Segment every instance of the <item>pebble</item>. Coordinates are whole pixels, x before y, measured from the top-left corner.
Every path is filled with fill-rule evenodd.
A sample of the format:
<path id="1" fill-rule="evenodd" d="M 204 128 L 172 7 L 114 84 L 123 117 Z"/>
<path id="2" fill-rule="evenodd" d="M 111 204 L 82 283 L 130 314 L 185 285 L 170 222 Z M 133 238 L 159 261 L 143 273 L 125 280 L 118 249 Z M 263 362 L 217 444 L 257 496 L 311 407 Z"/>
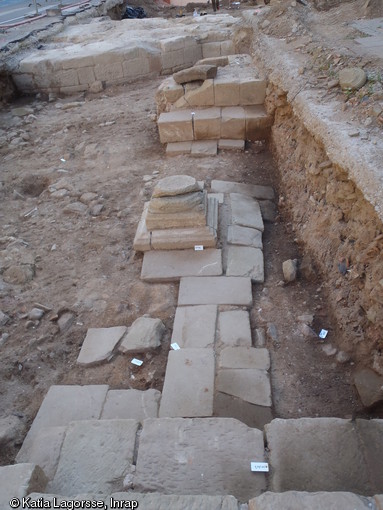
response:
<path id="1" fill-rule="evenodd" d="M 75 317 L 73 313 L 69 312 L 64 312 L 59 318 L 57 322 L 60 332 L 64 332 L 68 330 L 72 325 L 75 319 Z"/>
<path id="2" fill-rule="evenodd" d="M 343 351 L 339 351 L 336 356 L 336 358 L 337 362 L 343 364 L 343 363 L 347 363 L 351 359 L 349 354 Z"/>
<path id="3" fill-rule="evenodd" d="M 305 337 L 315 339 L 313 338 L 317 339 L 318 338 L 316 333 L 315 332 L 308 324 L 304 323 L 303 322 L 300 326 L 300 330 Z"/>
<path id="4" fill-rule="evenodd" d="M 39 320 L 43 317 L 44 313 L 44 311 L 38 308 L 34 308 L 29 312 L 28 317 L 29 319 L 35 321 L 35 320 Z"/>
<path id="5" fill-rule="evenodd" d="M 104 207 L 104 205 L 102 204 L 97 204 L 93 206 L 92 206 L 90 210 L 90 215 L 96 217 L 100 215 Z"/>
<path id="6" fill-rule="evenodd" d="M 286 282 L 291 282 L 296 280 L 297 276 L 297 261 L 295 258 L 294 260 L 290 259 L 285 261 L 284 261 L 282 266 L 284 278 Z"/>
<path id="7" fill-rule="evenodd" d="M 337 350 L 332 344 L 326 344 L 322 346 L 323 353 L 324 352 L 327 356 L 332 356 L 336 354 Z"/>
<path id="8" fill-rule="evenodd" d="M 266 345 L 266 337 L 265 332 L 263 328 L 257 328 L 255 332 L 255 343 L 258 348 L 263 347 Z"/>
<path id="9" fill-rule="evenodd" d="M 8 339 L 10 335 L 7 333 L 3 333 L 0 338 L 0 347 L 1 347 L 5 344 Z"/>
<path id="10" fill-rule="evenodd" d="M 267 326 L 267 333 L 270 338 L 275 342 L 279 341 L 278 340 L 278 332 L 276 327 L 274 323 L 268 323 Z"/>
<path id="11" fill-rule="evenodd" d="M 298 321 L 310 325 L 313 323 L 314 317 L 312 314 L 304 314 L 297 317 Z"/>
<path id="12" fill-rule="evenodd" d="M 82 194 L 80 198 L 80 202 L 85 203 L 83 204 L 88 204 L 92 201 L 98 198 L 98 197 L 97 193 L 91 192 L 86 192 Z"/>
<path id="13" fill-rule="evenodd" d="M 87 210 L 87 206 L 84 204 L 80 202 L 74 202 L 69 204 L 64 208 L 63 212 L 66 214 L 71 214 L 80 215 L 84 214 Z"/>
<path id="14" fill-rule="evenodd" d="M 7 324 L 10 319 L 10 317 L 6 314 L 0 310 L 0 326 L 3 326 Z"/>
<path id="15" fill-rule="evenodd" d="M 339 84 L 339 80 L 332 80 L 328 82 L 327 87 L 329 89 L 331 89 L 337 87 Z"/>
<path id="16" fill-rule="evenodd" d="M 144 175 L 143 177 L 143 181 L 147 183 L 148 182 L 149 182 L 154 179 L 153 175 Z"/>
<path id="17" fill-rule="evenodd" d="M 348 136 L 351 137 L 358 137 L 360 133 L 359 130 L 355 129 L 348 131 Z"/>

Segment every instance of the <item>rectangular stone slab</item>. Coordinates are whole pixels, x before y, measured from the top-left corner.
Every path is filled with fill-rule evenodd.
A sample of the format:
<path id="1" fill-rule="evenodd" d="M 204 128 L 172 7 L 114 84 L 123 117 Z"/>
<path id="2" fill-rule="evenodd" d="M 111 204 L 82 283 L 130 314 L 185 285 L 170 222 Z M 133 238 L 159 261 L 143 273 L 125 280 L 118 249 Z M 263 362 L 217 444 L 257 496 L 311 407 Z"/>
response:
<path id="1" fill-rule="evenodd" d="M 253 404 L 269 407 L 272 405 L 271 398 L 271 387 L 268 373 L 266 371 L 254 369 L 220 369 L 218 373 L 216 387 L 217 391 L 231 395 Z"/>
<path id="2" fill-rule="evenodd" d="M 218 149 L 221 150 L 236 150 L 243 151 L 245 148 L 245 142 L 244 140 L 232 139 L 220 139 L 218 142 Z"/>
<path id="3" fill-rule="evenodd" d="M 272 421 L 273 417 L 272 411 L 270 407 L 261 406 L 249 403 L 239 398 L 216 391 L 214 399 L 214 416 L 219 417 L 228 417 L 237 419 L 246 424 L 247 426 L 263 430 L 264 426 Z"/>
<path id="4" fill-rule="evenodd" d="M 210 276 L 222 274 L 222 261 L 221 250 L 211 249 L 201 251 L 189 250 L 181 250 L 163 251 L 157 250 L 144 253 L 141 275 L 141 279 L 145 281 L 157 282 L 166 281 L 174 281 L 186 276 Z"/>
<path id="5" fill-rule="evenodd" d="M 222 108 L 221 121 L 221 128 L 220 137 L 223 139 L 234 139 L 243 141 L 245 138 L 245 113 L 243 108 L 239 106 L 235 107 L 230 107 Z"/>
<path id="6" fill-rule="evenodd" d="M 198 141 L 192 141 L 191 155 L 194 157 L 217 156 L 217 140 L 198 140 Z"/>
<path id="7" fill-rule="evenodd" d="M 227 252 L 227 263 L 226 276 L 249 276 L 253 282 L 260 283 L 264 282 L 264 263 L 263 252 L 258 248 L 243 246 L 229 246 Z"/>
<path id="8" fill-rule="evenodd" d="M 239 346 L 251 346 L 252 342 L 250 324 L 249 312 L 245 310 L 233 310 L 229 311 L 221 311 L 219 314 L 218 326 L 219 324 L 219 340 L 226 345 Z"/>
<path id="9" fill-rule="evenodd" d="M 158 417 L 158 411 L 161 394 L 158 390 L 150 389 L 143 391 L 132 389 L 126 390 L 109 390 L 106 399 L 100 419 L 133 419 L 141 421 L 147 418 L 153 418 Z"/>
<path id="10" fill-rule="evenodd" d="M 28 463 L 23 464 L 18 464 L 14 465 L 0 466 L 0 508 L 4 509 L 9 509 L 12 507 L 8 504 L 13 497 L 22 498 L 33 492 L 37 492 L 44 491 L 47 481 L 46 477 L 40 467 L 34 464 Z"/>
<path id="11" fill-rule="evenodd" d="M 244 183 L 240 183 L 228 181 L 216 180 L 211 181 L 211 192 L 234 193 L 239 193 L 245 195 L 247 195 L 260 200 L 274 200 L 274 191 L 272 187 L 268 186 L 255 185 L 251 184 Z"/>
<path id="12" fill-rule="evenodd" d="M 156 230 L 151 232 L 151 248 L 157 250 L 175 250 L 194 249 L 194 246 L 201 245 L 207 248 L 214 248 L 217 243 L 217 238 L 213 228 L 206 226 L 201 227 L 178 229 L 168 229 Z"/>
<path id="13" fill-rule="evenodd" d="M 262 234 L 259 230 L 247 227 L 243 227 L 238 225 L 230 225 L 228 228 L 228 233 L 227 240 L 228 244 L 246 246 L 262 249 L 263 247 L 262 238 Z"/>
<path id="14" fill-rule="evenodd" d="M 262 370 L 269 370 L 270 366 L 270 355 L 268 349 L 264 348 L 240 347 L 232 347 L 228 346 L 222 350 L 219 356 L 219 368 L 252 368 Z"/>
<path id="15" fill-rule="evenodd" d="M 213 412 L 214 381 L 215 369 L 215 362 L 213 349 L 182 349 L 169 352 L 159 413 L 159 417 L 197 417 L 212 416 Z"/>
<path id="16" fill-rule="evenodd" d="M 264 226 L 260 207 L 258 202 L 252 198 L 238 193 L 230 193 L 231 210 L 232 216 L 231 215 L 232 224 L 247 227 L 254 228 L 263 232 L 264 230 Z"/>
<path id="17" fill-rule="evenodd" d="M 232 496 L 223 496 L 217 495 L 213 496 L 207 495 L 183 495 L 152 493 L 145 494 L 135 492 L 123 493 L 112 494 L 113 500 L 130 501 L 138 501 L 138 509 L 149 510 L 238 510 L 238 501 Z M 111 508 L 108 504 L 110 501 L 110 497 L 106 497 L 107 509 Z"/>
<path id="18" fill-rule="evenodd" d="M 251 473 L 250 462 L 256 460 L 262 462 L 264 458 L 263 434 L 260 430 L 252 429 L 235 419 L 227 418 L 180 419 L 145 420 L 140 440 L 134 484 L 136 491 L 160 491 L 166 494 L 193 494 L 232 495 L 243 502 L 260 494 L 265 488 L 265 477 L 263 473 Z M 205 507 L 195 507 L 201 510 Z"/>
<path id="19" fill-rule="evenodd" d="M 81 348 L 77 361 L 78 364 L 84 366 L 90 366 L 110 359 L 118 343 L 127 330 L 127 326 L 116 326 L 118 327 L 106 328 L 89 328 Z"/>
<path id="20" fill-rule="evenodd" d="M 178 300 L 178 305 L 219 304 L 251 306 L 252 302 L 251 278 L 217 277 L 185 277 L 181 279 Z"/>
<path id="21" fill-rule="evenodd" d="M 217 317 L 217 305 L 199 305 L 195 306 L 177 307 L 173 327 L 171 343 L 175 342 L 182 348 L 202 348 L 214 346 Z"/>
<path id="22" fill-rule="evenodd" d="M 160 139 L 161 143 L 178 142 L 190 141 L 193 140 L 193 135 L 192 116 L 190 110 L 179 110 L 177 111 L 161 113 L 161 114 L 158 120 L 158 126 Z"/>
<path id="23" fill-rule="evenodd" d="M 191 146 L 192 142 L 191 141 L 187 141 L 185 142 L 176 142 L 168 143 L 166 149 L 166 155 L 171 156 L 176 156 L 186 154 L 190 154 L 191 150 Z"/>
<path id="24" fill-rule="evenodd" d="M 218 140 L 220 137 L 221 113 L 221 108 L 212 107 L 211 108 L 200 110 L 195 111 L 194 116 L 194 140 Z"/>

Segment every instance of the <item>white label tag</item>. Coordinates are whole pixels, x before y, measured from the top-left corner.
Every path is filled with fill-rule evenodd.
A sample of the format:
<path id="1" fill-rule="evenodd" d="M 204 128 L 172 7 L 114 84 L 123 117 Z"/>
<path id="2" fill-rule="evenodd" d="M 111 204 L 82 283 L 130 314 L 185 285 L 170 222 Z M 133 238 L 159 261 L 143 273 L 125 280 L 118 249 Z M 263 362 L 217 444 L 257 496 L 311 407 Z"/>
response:
<path id="1" fill-rule="evenodd" d="M 204 250 L 204 249 L 203 245 L 195 245 L 194 248 L 195 251 L 200 251 Z"/>
<path id="2" fill-rule="evenodd" d="M 269 465 L 268 463 L 260 462 L 251 462 L 251 471 L 254 472 L 269 472 Z"/>
<path id="3" fill-rule="evenodd" d="M 172 343 L 171 346 L 172 349 L 175 350 L 180 350 L 180 346 L 176 343 Z"/>
<path id="4" fill-rule="evenodd" d="M 319 336 L 321 339 L 325 339 L 327 337 L 328 331 L 329 330 L 322 329 L 319 334 Z"/>
<path id="5" fill-rule="evenodd" d="M 135 365 L 140 366 L 143 364 L 143 361 L 135 358 L 134 357 L 131 361 L 131 363 Z"/>

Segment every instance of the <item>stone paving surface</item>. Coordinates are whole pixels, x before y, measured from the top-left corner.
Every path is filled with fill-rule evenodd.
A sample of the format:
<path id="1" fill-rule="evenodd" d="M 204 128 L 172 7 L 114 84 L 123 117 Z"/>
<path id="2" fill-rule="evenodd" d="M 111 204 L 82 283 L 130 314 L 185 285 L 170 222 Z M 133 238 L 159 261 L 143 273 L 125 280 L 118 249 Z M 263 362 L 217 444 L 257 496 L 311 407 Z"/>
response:
<path id="1" fill-rule="evenodd" d="M 12 498 L 22 498 L 26 496 L 31 492 L 38 491 L 44 491 L 47 481 L 46 477 L 40 467 L 29 463 L 27 464 L 20 464 L 5 466 L 0 466 L 0 508 L 4 510 L 10 508 L 9 503 Z"/>
<path id="2" fill-rule="evenodd" d="M 254 283 L 264 283 L 264 260 L 263 253 L 261 249 L 248 246 L 229 246 L 227 250 L 227 261 L 226 276 L 249 276 Z"/>
<path id="3" fill-rule="evenodd" d="M 252 404 L 240 398 L 217 391 L 214 400 L 214 416 L 221 417 L 229 417 L 234 418 L 246 424 L 247 426 L 263 430 L 264 426 L 272 421 L 273 417 L 271 408 L 259 405 Z"/>
<path id="4" fill-rule="evenodd" d="M 199 305 L 193 306 L 177 307 L 173 327 L 171 343 L 176 343 L 182 348 L 198 348 L 213 347 L 215 340 L 217 317 L 217 305 Z"/>
<path id="5" fill-rule="evenodd" d="M 242 310 L 234 310 L 230 311 L 223 311 L 219 313 L 218 326 L 219 324 L 219 340 L 226 345 L 239 346 L 251 346 L 252 342 L 250 324 L 249 312 Z"/>
<path id="6" fill-rule="evenodd" d="M 188 348 L 169 352 L 168 360 L 159 413 L 159 417 L 197 417 L 212 416 L 213 412 L 214 384 L 215 361 L 213 349 L 192 349 Z"/>
<path id="7" fill-rule="evenodd" d="M 238 225 L 253 228 L 263 232 L 264 226 L 259 203 L 249 196 L 238 193 L 230 193 L 230 199 L 232 216 L 231 221 L 233 225 Z"/>
<path id="8" fill-rule="evenodd" d="M 261 431 L 250 428 L 236 420 L 229 418 L 195 418 L 193 419 L 149 419 L 145 421 L 140 439 L 134 483 L 135 490 L 158 491 L 167 494 L 199 494 L 224 495 L 229 494 L 244 502 L 258 495 L 266 488 L 264 473 L 251 473 L 250 462 L 255 460 L 262 462 L 264 458 L 263 436 Z"/>
<path id="9" fill-rule="evenodd" d="M 81 350 L 77 359 L 77 363 L 84 366 L 89 366 L 108 360 L 112 357 L 116 346 L 128 329 L 124 326 L 119 327 L 105 328 L 92 328 L 88 329 L 86 336 L 82 345 Z"/>
<path id="10" fill-rule="evenodd" d="M 124 337 L 118 350 L 123 353 L 136 352 L 144 352 L 158 347 L 161 345 L 161 341 L 166 329 L 164 325 L 160 319 L 143 316 L 136 319 L 128 330 L 127 334 Z"/>
<path id="11" fill-rule="evenodd" d="M 158 417 L 159 403 L 161 398 L 161 394 L 158 390 L 150 389 L 143 391 L 132 389 L 127 390 L 109 390 L 107 394 L 105 402 L 100 419 L 134 419 L 141 422 L 145 419 Z"/>
<path id="12" fill-rule="evenodd" d="M 219 304 L 251 306 L 252 302 L 252 298 L 251 279 L 238 277 L 206 277 L 202 278 L 196 277 L 181 277 L 178 300 L 178 305 Z"/>
<path id="13" fill-rule="evenodd" d="M 244 369 L 251 368 L 268 371 L 270 367 L 270 355 L 268 349 L 264 348 L 242 347 L 226 347 L 220 352 L 219 359 L 219 368 L 242 368 Z"/>
<path id="14" fill-rule="evenodd" d="M 268 186 L 254 185 L 246 183 L 240 183 L 229 181 L 216 180 L 212 180 L 211 185 L 211 192 L 233 193 L 237 193 L 249 196 L 259 200 L 273 200 L 275 195 L 272 187 Z"/>
<path id="15" fill-rule="evenodd" d="M 263 248 L 262 237 L 262 232 L 256 229 L 252 228 L 244 227 L 237 225 L 230 225 L 228 228 L 228 233 L 227 240 L 228 244 L 237 245 L 247 246 L 261 249 Z"/>
<path id="16" fill-rule="evenodd" d="M 268 407 L 272 406 L 271 397 L 271 387 L 268 373 L 264 370 L 252 369 L 224 369 L 219 371 L 217 376 L 216 387 L 217 391 L 233 396 L 237 397 L 249 403 L 261 406 Z"/>

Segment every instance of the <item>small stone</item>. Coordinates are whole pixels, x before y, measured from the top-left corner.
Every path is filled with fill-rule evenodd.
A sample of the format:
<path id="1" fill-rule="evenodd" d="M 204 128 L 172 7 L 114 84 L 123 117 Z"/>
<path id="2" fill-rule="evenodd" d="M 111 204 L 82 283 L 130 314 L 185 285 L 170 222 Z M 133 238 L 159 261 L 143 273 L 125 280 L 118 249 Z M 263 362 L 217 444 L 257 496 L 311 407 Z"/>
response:
<path id="1" fill-rule="evenodd" d="M 94 81 L 89 87 L 89 92 L 94 94 L 102 92 L 104 88 L 103 85 L 104 84 L 100 81 Z"/>
<path id="2" fill-rule="evenodd" d="M 59 329 L 61 333 L 66 332 L 72 325 L 75 319 L 75 315 L 73 313 L 69 312 L 64 312 L 59 318 L 57 322 Z"/>
<path id="3" fill-rule="evenodd" d="M 13 108 L 11 111 L 12 115 L 14 115 L 20 117 L 21 117 L 35 113 L 33 112 L 35 111 L 31 108 L 25 107 L 21 107 L 17 108 Z"/>
<path id="4" fill-rule="evenodd" d="M 28 320 L 25 325 L 25 327 L 27 330 L 32 329 L 36 327 L 36 322 L 38 325 L 38 321 L 30 320 Z"/>
<path id="5" fill-rule="evenodd" d="M 261 25 L 262 28 L 264 29 L 268 27 L 271 23 L 270 21 L 266 19 L 266 20 L 263 21 Z"/>
<path id="6" fill-rule="evenodd" d="M 83 204 L 88 204 L 94 200 L 96 200 L 98 197 L 97 193 L 90 192 L 86 192 L 81 195 L 80 200 Z"/>
<path id="7" fill-rule="evenodd" d="M 353 90 L 357 90 L 361 88 L 365 84 L 367 80 L 367 76 L 364 70 L 360 68 L 355 67 L 353 68 L 346 68 L 339 71 L 339 81 L 340 85 L 343 90 L 349 89 Z"/>
<path id="8" fill-rule="evenodd" d="M 173 73 L 173 78 L 176 83 L 181 84 L 187 83 L 195 81 L 204 81 L 207 79 L 214 79 L 217 74 L 217 66 L 209 64 L 202 64 L 200 65 L 195 65 L 187 69 L 182 70 L 174 74 Z"/>
<path id="9" fill-rule="evenodd" d="M 166 177 L 160 180 L 155 187 L 152 194 L 153 198 L 158 197 L 162 197 L 179 195 L 191 192 L 200 190 L 199 186 L 195 178 L 185 175 L 176 175 L 174 176 Z"/>
<path id="10" fill-rule="evenodd" d="M 329 81 L 327 85 L 327 88 L 330 89 L 337 87 L 339 84 L 339 80 L 334 79 L 334 80 Z"/>
<path id="11" fill-rule="evenodd" d="M 8 339 L 10 335 L 7 333 L 3 333 L 0 338 L 0 347 L 1 347 L 5 344 Z"/>
<path id="12" fill-rule="evenodd" d="M 266 336 L 265 332 L 263 328 L 257 328 L 255 331 L 255 343 L 256 347 L 261 348 L 265 346 L 266 344 Z"/>
<path id="13" fill-rule="evenodd" d="M 307 324 L 306 323 L 302 323 L 299 328 L 301 332 L 305 337 L 315 339 L 313 338 L 317 339 L 318 337 L 314 330 Z"/>
<path id="14" fill-rule="evenodd" d="M 259 203 L 263 220 L 269 222 L 274 223 L 277 215 L 277 208 L 273 201 L 267 200 L 261 200 L 263 201 L 259 201 Z"/>
<path id="15" fill-rule="evenodd" d="M 360 135 L 360 131 L 357 129 L 353 129 L 348 131 L 348 136 L 351 137 L 358 137 Z"/>
<path id="16" fill-rule="evenodd" d="M 141 352 L 159 347 L 161 344 L 161 340 L 165 331 L 165 327 L 161 320 L 148 317 L 139 317 L 130 327 L 119 348 L 120 352 L 124 353 L 138 351 L 136 352 Z"/>
<path id="17" fill-rule="evenodd" d="M 23 284 L 28 282 L 32 280 L 34 275 L 34 269 L 29 265 L 24 264 L 20 266 L 14 265 L 10 266 L 4 273 L 3 278 L 6 283 L 17 284 Z"/>
<path id="18" fill-rule="evenodd" d="M 152 175 L 144 175 L 143 177 L 143 181 L 145 182 L 149 182 L 153 180 L 154 176 Z"/>
<path id="19" fill-rule="evenodd" d="M 282 266 L 284 278 L 286 282 L 291 282 L 296 280 L 297 276 L 297 261 L 296 259 L 292 260 L 290 259 L 285 261 L 284 261 Z"/>
<path id="20" fill-rule="evenodd" d="M 95 204 L 95 205 L 91 207 L 90 212 L 91 216 L 95 217 L 99 216 L 104 208 L 104 205 L 102 204 Z"/>
<path id="21" fill-rule="evenodd" d="M 337 350 L 333 345 L 329 344 L 326 344 L 322 346 L 322 348 L 323 352 L 328 356 L 332 356 L 336 354 Z"/>
<path id="22" fill-rule="evenodd" d="M 15 444 L 19 442 L 23 433 L 25 426 L 20 419 L 16 416 L 11 415 L 4 418 L 0 419 L 0 446 L 5 447 L 11 443 Z"/>
<path id="23" fill-rule="evenodd" d="M 83 215 L 87 210 L 87 206 L 84 204 L 80 202 L 74 202 L 69 204 L 64 208 L 63 212 L 66 214 Z"/>
<path id="24" fill-rule="evenodd" d="M 274 323 L 268 323 L 267 326 L 267 334 L 271 339 L 274 342 L 278 342 L 278 332 L 276 327 Z"/>
<path id="25" fill-rule="evenodd" d="M 29 319 L 34 321 L 39 320 L 43 317 L 44 313 L 44 311 L 38 308 L 34 308 L 29 312 L 28 317 Z"/>
<path id="26" fill-rule="evenodd" d="M 359 370 L 355 373 L 354 380 L 357 390 L 364 406 L 369 407 L 379 402 L 383 401 L 383 377 L 379 375 L 374 371 L 368 368 L 364 368 Z"/>
<path id="27" fill-rule="evenodd" d="M 68 196 L 70 196 L 70 194 L 69 190 L 65 189 L 59 189 L 61 190 L 53 191 L 51 194 L 51 195 L 53 198 L 57 198 L 59 199 L 64 198 Z"/>
<path id="28" fill-rule="evenodd" d="M 114 352 L 116 346 L 126 332 L 127 329 L 124 325 L 119 327 L 103 328 L 92 328 L 88 329 L 86 336 L 82 345 L 80 353 L 77 359 L 77 363 L 83 366 L 91 366 L 111 358 Z"/>
<path id="29" fill-rule="evenodd" d="M 9 316 L 0 310 L 0 326 L 4 326 L 5 325 L 9 322 L 10 318 Z"/>
<path id="30" fill-rule="evenodd" d="M 298 321 L 302 322 L 306 324 L 310 325 L 313 323 L 314 317 L 312 314 L 304 314 L 297 317 Z"/>
<path id="31" fill-rule="evenodd" d="M 339 351 L 336 356 L 336 358 L 337 362 L 342 364 L 347 363 L 351 359 L 349 354 L 343 351 Z"/>

